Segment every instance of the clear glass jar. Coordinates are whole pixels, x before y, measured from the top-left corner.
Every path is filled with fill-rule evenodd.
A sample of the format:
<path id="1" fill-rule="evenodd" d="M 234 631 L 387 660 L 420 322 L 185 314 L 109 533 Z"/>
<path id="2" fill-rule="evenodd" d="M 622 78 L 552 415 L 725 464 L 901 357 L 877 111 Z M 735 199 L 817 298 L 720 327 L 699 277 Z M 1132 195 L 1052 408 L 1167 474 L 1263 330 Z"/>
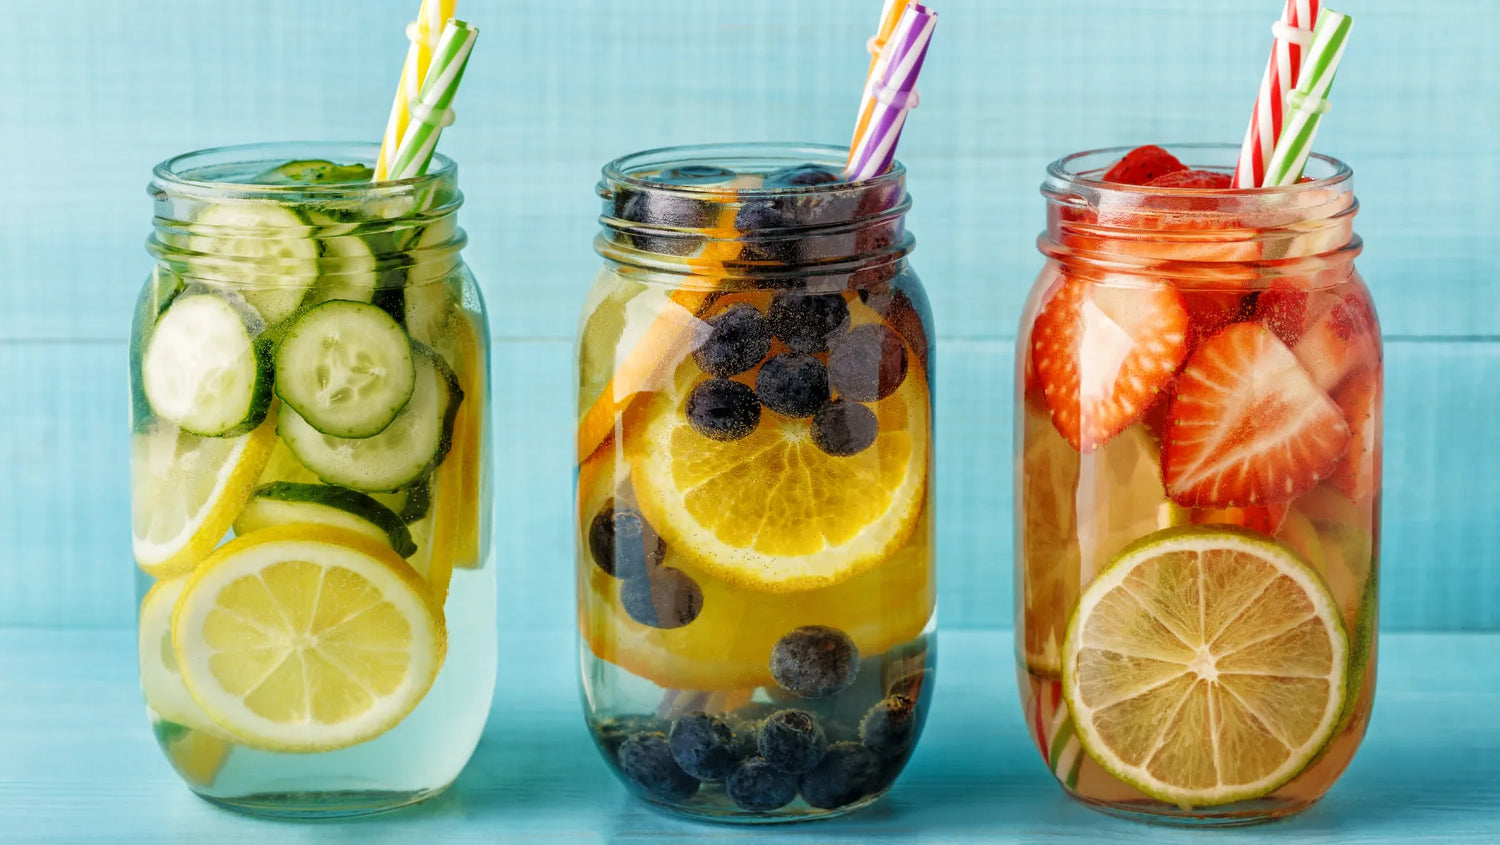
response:
<path id="1" fill-rule="evenodd" d="M 605 166 L 599 189 L 604 208 L 596 248 L 606 261 L 582 313 L 579 350 L 577 567 L 583 691 L 588 725 L 610 768 L 642 799 L 683 815 L 741 822 L 793 820 L 843 813 L 871 803 L 887 790 L 912 752 L 930 703 L 934 653 L 931 318 L 924 290 L 910 267 L 903 169 L 854 185 L 834 182 L 846 151 L 837 148 L 757 144 L 671 148 L 628 156 Z"/>
<path id="2" fill-rule="evenodd" d="M 1024 714 L 1044 760 L 1069 794 L 1101 810 L 1150 820 L 1192 824 L 1240 824 L 1295 813 L 1320 798 L 1348 765 L 1366 729 L 1374 693 L 1380 499 L 1382 348 L 1373 303 L 1353 263 L 1363 245 L 1352 229 L 1357 206 L 1347 165 L 1315 155 L 1301 185 L 1244 191 L 1135 187 L 1098 181 L 1126 149 L 1075 154 L 1052 165 L 1043 186 L 1049 213 L 1039 245 L 1047 260 L 1023 314 L 1017 350 L 1016 647 Z M 1238 147 L 1181 145 L 1171 148 L 1193 167 L 1232 173 Z"/>
<path id="3" fill-rule="evenodd" d="M 459 255 L 466 239 L 455 218 L 462 202 L 455 164 L 439 155 L 427 176 L 370 184 L 375 145 L 290 143 L 239 146 L 188 153 L 157 166 L 151 186 L 155 228 L 147 247 L 156 260 L 139 299 L 131 342 L 133 549 L 139 569 L 141 681 L 159 746 L 192 790 L 211 801 L 255 814 L 292 817 L 361 815 L 420 801 L 451 784 L 474 750 L 488 713 L 496 670 L 495 574 L 490 561 L 489 366 L 487 320 L 479 289 Z"/>

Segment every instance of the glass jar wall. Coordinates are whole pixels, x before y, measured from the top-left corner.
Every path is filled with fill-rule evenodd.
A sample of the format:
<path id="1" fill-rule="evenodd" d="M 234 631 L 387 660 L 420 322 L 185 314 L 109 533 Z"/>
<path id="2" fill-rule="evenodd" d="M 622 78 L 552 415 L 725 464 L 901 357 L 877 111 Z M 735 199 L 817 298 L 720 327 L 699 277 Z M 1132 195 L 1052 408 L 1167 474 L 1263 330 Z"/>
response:
<path id="1" fill-rule="evenodd" d="M 133 404 L 131 446 L 133 549 L 140 576 L 140 678 L 159 745 L 191 789 L 213 802 L 276 817 L 358 815 L 420 801 L 451 784 L 472 753 L 488 714 L 496 668 L 495 585 L 489 550 L 488 324 L 477 285 L 459 256 L 466 239 L 455 218 L 462 200 L 453 163 L 439 155 L 423 178 L 371 184 L 374 144 L 267 144 L 186 153 L 157 167 L 153 183 L 155 264 L 139 299 L 129 353 Z"/>
<path id="2" fill-rule="evenodd" d="M 596 248 L 606 261 L 582 314 L 579 349 L 577 568 L 583 690 L 588 725 L 608 765 L 641 799 L 685 815 L 746 823 L 835 815 L 871 803 L 888 789 L 912 752 L 929 706 L 935 653 L 932 470 L 932 328 L 925 292 L 906 260 L 914 242 L 903 226 L 908 204 L 902 170 L 853 185 L 836 181 L 844 150 L 780 144 L 673 148 L 629 156 L 606 166 L 599 190 L 605 204 Z"/>

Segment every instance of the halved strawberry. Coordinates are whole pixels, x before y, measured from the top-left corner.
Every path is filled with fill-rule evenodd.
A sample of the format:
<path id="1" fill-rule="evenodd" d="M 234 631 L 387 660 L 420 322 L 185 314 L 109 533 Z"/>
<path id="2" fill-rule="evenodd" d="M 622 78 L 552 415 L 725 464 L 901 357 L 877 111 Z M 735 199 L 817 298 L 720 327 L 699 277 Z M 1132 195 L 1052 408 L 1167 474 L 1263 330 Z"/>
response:
<path id="1" fill-rule="evenodd" d="M 1371 304 L 1363 293 L 1353 293 L 1344 297 L 1316 319 L 1292 347 L 1292 351 L 1322 390 L 1333 391 L 1351 375 L 1363 369 L 1373 369 L 1380 362 L 1379 327 Z"/>
<path id="2" fill-rule="evenodd" d="M 1158 187 L 1209 190 L 1230 189 L 1234 180 L 1229 174 L 1205 170 L 1188 170 L 1184 169 L 1161 175 L 1144 184 L 1150 187 Z"/>
<path id="3" fill-rule="evenodd" d="M 1344 413 L 1351 432 L 1348 448 L 1329 479 L 1345 495 L 1358 502 L 1367 500 L 1378 487 L 1380 476 L 1378 444 L 1380 439 L 1382 392 L 1382 381 L 1374 370 L 1365 370 L 1352 377 L 1331 397 Z"/>
<path id="4" fill-rule="evenodd" d="M 1195 348 L 1198 344 L 1232 324 L 1250 319 L 1253 305 L 1253 297 L 1241 291 L 1233 291 L 1179 287 L 1190 318 L 1190 348 Z"/>
<path id="5" fill-rule="evenodd" d="M 1159 146 L 1148 145 L 1134 149 L 1111 167 L 1103 177 L 1103 181 L 1113 183 L 1143 186 L 1160 177 L 1187 169 L 1185 165 L 1174 156 Z"/>
<path id="6" fill-rule="evenodd" d="M 1279 530 L 1290 508 L 1288 503 L 1283 503 L 1237 508 L 1194 508 L 1189 513 L 1190 521 L 1196 525 L 1231 525 L 1246 528 L 1267 535 L 1273 535 Z"/>
<path id="7" fill-rule="evenodd" d="M 1163 455 L 1164 476 L 1169 496 L 1188 507 L 1235 508 L 1284 502 L 1294 498 L 1331 473 L 1350 441 L 1349 429 L 1339 409 L 1279 339 L 1261 324 L 1237 323 L 1206 341 L 1195 351 L 1177 380 Z"/>
<path id="8" fill-rule="evenodd" d="M 1140 418 L 1170 381 L 1187 354 L 1188 316 L 1179 293 L 1172 286 L 1135 276 L 1119 283 L 1069 277 L 1044 304 L 1032 328 L 1030 353 L 1054 426 L 1079 451 L 1093 451 Z"/>

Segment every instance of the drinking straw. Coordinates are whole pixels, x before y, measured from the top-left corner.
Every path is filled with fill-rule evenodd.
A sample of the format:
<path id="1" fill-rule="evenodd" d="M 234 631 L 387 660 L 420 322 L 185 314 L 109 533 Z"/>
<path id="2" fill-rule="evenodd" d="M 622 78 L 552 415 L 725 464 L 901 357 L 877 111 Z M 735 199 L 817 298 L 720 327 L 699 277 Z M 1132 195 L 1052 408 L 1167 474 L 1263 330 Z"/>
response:
<path id="1" fill-rule="evenodd" d="M 861 102 L 861 107 L 851 142 L 851 149 L 863 134 L 873 114 L 875 102 L 872 96 L 872 89 L 880 77 L 882 55 L 906 8 L 906 0 L 885 0 L 877 33 L 867 41 L 866 46 L 871 55 L 871 61 Z"/>
<path id="2" fill-rule="evenodd" d="M 407 25 L 406 34 L 410 43 L 375 168 L 374 181 L 386 180 L 400 142 L 406 131 L 409 120 L 409 103 L 418 99 L 438 38 L 446 21 L 454 16 L 457 0 L 423 0 L 416 20 Z"/>
<path id="3" fill-rule="evenodd" d="M 852 146 L 848 163 L 843 173 L 844 178 L 851 181 L 870 178 L 886 171 L 891 166 L 907 113 L 918 104 L 916 85 L 938 16 L 919 3 L 911 3 L 905 7 L 899 23 L 877 60 L 877 80 L 868 86 L 863 105 L 870 109 L 871 117 Z"/>
<path id="4" fill-rule="evenodd" d="M 450 18 L 444 27 L 418 98 L 409 104 L 411 119 L 390 166 L 388 178 L 403 179 L 421 175 L 425 173 L 443 128 L 453 122 L 454 116 L 450 106 L 461 80 L 478 33 L 478 29 L 465 22 Z"/>
<path id="5" fill-rule="evenodd" d="M 1238 188 L 1262 187 L 1267 166 L 1284 126 L 1286 98 L 1297 87 L 1304 60 L 1304 50 L 1312 39 L 1312 28 L 1319 15 L 1320 0 L 1287 0 L 1281 19 L 1271 27 L 1274 38 L 1272 51 L 1262 80 L 1234 176 L 1234 186 Z"/>
<path id="6" fill-rule="evenodd" d="M 1288 98 L 1289 113 L 1286 124 L 1268 164 L 1263 187 L 1295 184 L 1301 177 L 1323 114 L 1328 110 L 1327 97 L 1342 57 L 1353 22 L 1352 18 L 1325 7 L 1319 16 L 1298 87 Z"/>

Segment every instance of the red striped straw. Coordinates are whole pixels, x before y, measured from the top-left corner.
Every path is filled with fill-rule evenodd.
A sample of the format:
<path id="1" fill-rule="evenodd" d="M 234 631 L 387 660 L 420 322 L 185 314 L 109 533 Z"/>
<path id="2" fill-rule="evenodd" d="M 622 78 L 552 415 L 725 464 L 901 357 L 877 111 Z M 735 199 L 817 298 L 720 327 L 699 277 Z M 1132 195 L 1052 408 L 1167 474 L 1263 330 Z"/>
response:
<path id="1" fill-rule="evenodd" d="M 843 178 L 850 181 L 871 178 L 890 169 L 907 113 L 918 104 L 916 85 L 925 59 L 937 18 L 937 14 L 917 3 L 910 3 L 905 9 L 895 30 L 881 51 L 876 63 L 877 77 L 867 88 L 861 112 L 870 104 L 873 108 L 870 118 L 853 144 Z"/>
<path id="2" fill-rule="evenodd" d="M 1282 17 L 1273 27 L 1274 43 L 1243 144 L 1234 179 L 1234 186 L 1238 188 L 1262 187 L 1267 167 L 1283 129 L 1286 115 L 1286 97 L 1298 84 L 1307 45 L 1311 43 L 1312 31 L 1320 10 L 1320 0 L 1287 0 Z"/>

